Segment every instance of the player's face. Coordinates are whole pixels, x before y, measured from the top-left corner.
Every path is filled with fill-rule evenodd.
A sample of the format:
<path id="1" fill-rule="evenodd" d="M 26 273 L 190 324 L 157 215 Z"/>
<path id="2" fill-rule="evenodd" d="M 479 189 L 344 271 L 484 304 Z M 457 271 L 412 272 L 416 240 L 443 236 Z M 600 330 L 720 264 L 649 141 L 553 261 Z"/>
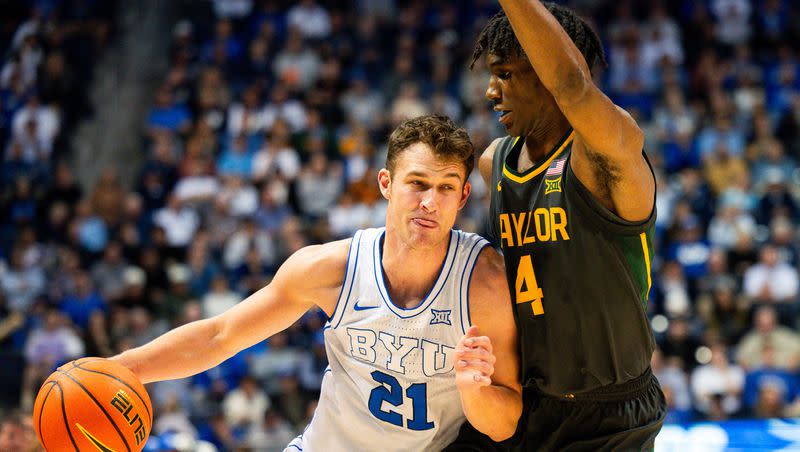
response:
<path id="1" fill-rule="evenodd" d="M 389 202 L 386 223 L 387 229 L 399 235 L 400 239 L 408 246 L 415 249 L 429 248 L 446 244 L 445 240 L 449 238 L 449 232 L 453 227 L 458 212 L 465 204 L 471 189 L 470 183 L 466 181 L 466 171 L 462 162 L 437 158 L 428 145 L 421 143 L 416 143 L 399 155 L 393 173 L 383 168 L 379 173 L 379 181 L 381 192 Z"/>
<path id="2" fill-rule="evenodd" d="M 512 136 L 526 136 L 551 124 L 551 114 L 558 108 L 553 97 L 544 86 L 528 61 L 524 58 L 515 56 L 505 59 L 490 53 L 487 57 L 487 65 L 490 70 L 490 77 L 485 95 L 494 105 L 494 110 L 502 113 L 499 122 L 505 127 L 508 134 Z"/>

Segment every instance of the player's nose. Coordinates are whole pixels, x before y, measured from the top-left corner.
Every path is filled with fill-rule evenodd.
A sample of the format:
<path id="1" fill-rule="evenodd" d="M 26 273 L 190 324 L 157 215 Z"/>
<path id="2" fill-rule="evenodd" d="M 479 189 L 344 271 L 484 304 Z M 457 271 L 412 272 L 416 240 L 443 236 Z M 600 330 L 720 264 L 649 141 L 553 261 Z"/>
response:
<path id="1" fill-rule="evenodd" d="M 485 92 L 485 96 L 488 100 L 493 101 L 496 103 L 502 98 L 501 93 L 495 81 L 495 77 L 492 76 L 488 84 Z"/>
<path id="2" fill-rule="evenodd" d="M 426 212 L 431 213 L 436 211 L 438 204 L 438 200 L 437 202 L 435 190 L 427 190 L 424 194 L 421 200 L 420 205 L 422 209 Z"/>

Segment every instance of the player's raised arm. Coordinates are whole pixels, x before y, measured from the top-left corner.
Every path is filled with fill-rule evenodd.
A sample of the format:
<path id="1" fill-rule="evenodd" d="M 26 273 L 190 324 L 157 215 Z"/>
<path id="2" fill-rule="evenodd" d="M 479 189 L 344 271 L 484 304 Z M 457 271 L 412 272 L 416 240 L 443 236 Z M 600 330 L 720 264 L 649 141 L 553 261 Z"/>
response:
<path id="1" fill-rule="evenodd" d="M 519 363 L 517 352 L 517 333 L 512 311 L 509 291 L 506 280 L 502 256 L 490 247 L 486 247 L 479 257 L 470 286 L 470 317 L 472 325 L 456 349 L 456 380 L 465 414 L 471 425 L 497 442 L 507 439 L 514 434 L 522 409 L 522 390 L 518 381 Z"/>
<path id="2" fill-rule="evenodd" d="M 612 102 L 593 82 L 589 65 L 581 52 L 546 6 L 538 0 L 499 0 L 516 36 L 542 84 L 553 96 L 560 109 L 576 132 L 571 165 L 575 174 L 602 204 L 624 219 L 631 221 L 643 220 L 649 217 L 654 205 L 655 181 L 642 153 L 644 140 L 644 134 L 631 116 Z M 574 26 L 586 28 L 580 33 L 588 40 L 596 39 L 594 32 L 576 16 L 570 23 Z M 570 11 L 557 11 L 558 14 L 574 14 Z M 600 53 L 599 40 L 594 44 L 598 47 L 596 54 Z"/>
<path id="3" fill-rule="evenodd" d="M 294 253 L 280 268 L 271 283 L 226 312 L 214 317 L 190 323 L 175 329 L 142 346 L 125 352 L 112 358 L 132 370 L 143 383 L 187 377 L 214 367 L 243 349 L 253 345 L 288 327 L 314 305 L 318 305 L 329 314 L 333 312 L 338 292 L 345 270 L 349 240 L 307 247 Z"/>

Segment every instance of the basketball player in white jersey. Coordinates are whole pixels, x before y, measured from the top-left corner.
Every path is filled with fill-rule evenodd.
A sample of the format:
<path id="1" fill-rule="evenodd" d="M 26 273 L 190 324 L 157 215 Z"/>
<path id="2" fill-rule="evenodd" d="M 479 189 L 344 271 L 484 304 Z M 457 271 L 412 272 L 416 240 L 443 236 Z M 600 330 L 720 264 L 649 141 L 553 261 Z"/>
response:
<path id="1" fill-rule="evenodd" d="M 147 344 L 112 358 L 131 369 L 144 383 L 186 377 L 205 370 L 284 329 L 316 304 L 330 316 L 324 332 L 329 363 L 316 412 L 306 431 L 287 446 L 286 451 L 438 451 L 454 440 L 465 418 L 480 431 L 499 441 L 513 435 L 522 409 L 521 389 L 517 381 L 518 364 L 515 325 L 501 256 L 480 237 L 452 229 L 458 211 L 464 206 L 472 188 L 467 180 L 474 163 L 473 147 L 466 132 L 444 116 L 426 116 L 405 121 L 390 136 L 386 167 L 377 174 L 381 192 L 388 202 L 385 228 L 358 231 L 352 239 L 303 248 L 290 257 L 279 270 L 272 282 L 227 312 L 177 328 Z"/>

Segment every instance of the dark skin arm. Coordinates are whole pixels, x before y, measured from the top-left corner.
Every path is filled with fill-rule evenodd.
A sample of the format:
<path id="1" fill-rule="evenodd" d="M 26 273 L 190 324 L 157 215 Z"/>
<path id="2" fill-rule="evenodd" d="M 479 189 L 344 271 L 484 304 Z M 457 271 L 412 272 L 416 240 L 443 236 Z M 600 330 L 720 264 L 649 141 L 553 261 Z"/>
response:
<path id="1" fill-rule="evenodd" d="M 478 166 L 482 177 L 489 187 L 492 183 L 492 173 L 493 157 L 497 146 L 501 139 L 494 139 L 481 155 Z"/>
<path id="2" fill-rule="evenodd" d="M 642 153 L 644 136 L 634 119 L 624 110 L 616 105 L 593 83 L 589 67 L 579 50 L 558 22 L 538 0 L 500 0 L 516 36 L 539 79 L 554 98 L 559 108 L 576 132 L 572 150 L 571 166 L 574 173 L 602 205 L 627 221 L 643 221 L 649 217 L 654 206 L 655 181 Z"/>

